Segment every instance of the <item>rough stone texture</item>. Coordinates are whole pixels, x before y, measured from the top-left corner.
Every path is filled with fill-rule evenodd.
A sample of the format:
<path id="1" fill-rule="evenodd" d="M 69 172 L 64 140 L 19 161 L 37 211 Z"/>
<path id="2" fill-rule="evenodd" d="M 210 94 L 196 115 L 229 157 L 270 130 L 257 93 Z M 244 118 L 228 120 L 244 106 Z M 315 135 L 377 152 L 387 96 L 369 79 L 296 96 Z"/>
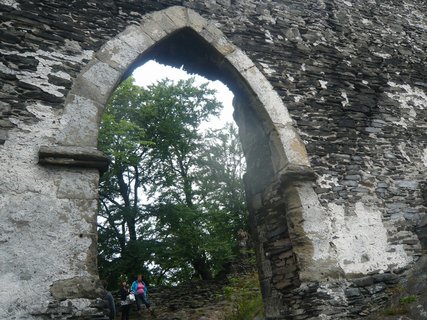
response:
<path id="1" fill-rule="evenodd" d="M 142 319 L 148 320 L 226 320 L 231 318 L 236 312 L 240 304 L 248 299 L 254 299 L 260 294 L 260 290 L 258 286 L 252 286 L 253 282 L 256 278 L 256 267 L 251 257 L 249 258 L 246 253 L 240 259 L 230 263 L 227 271 L 222 274 L 221 279 L 208 280 L 206 281 L 193 279 L 192 281 L 180 284 L 174 287 L 152 286 L 148 285 L 148 297 L 153 313 L 150 313 L 147 309 L 143 308 Z M 119 291 L 113 291 L 112 293 L 115 299 L 117 308 L 119 311 L 121 301 Z M 136 311 L 135 303 L 131 308 L 131 318 L 135 317 Z M 251 320 L 260 320 L 263 319 L 260 315 Z M 254 311 L 259 311 L 258 308 Z"/>
<path id="2" fill-rule="evenodd" d="M 149 300 L 155 311 L 155 317 L 150 317 L 147 311 L 143 318 L 149 318 L 161 320 L 168 320 L 172 319 L 177 320 L 221 320 L 226 319 L 226 315 L 232 314 L 232 303 L 225 298 L 224 291 L 225 283 L 205 282 L 187 284 L 171 288 L 160 288 L 150 289 Z"/>
<path id="3" fill-rule="evenodd" d="M 128 1 L 0 0 L 0 162 L 0 318 L 9 319 L 98 317 L 99 313 L 87 295 L 91 282 L 96 289 L 96 205 L 98 172 L 94 169 L 41 167 L 38 163 L 40 146 L 96 148 L 99 116 L 114 87 L 140 63 L 152 58 L 224 81 L 235 93 L 236 118 L 248 164 L 246 180 L 247 194 L 256 243 L 260 277 L 268 319 L 345 319 L 366 317 L 387 302 L 390 288 L 407 279 L 407 272 L 426 251 L 427 85 L 427 4 L 420 0 L 387 1 L 371 0 L 195 1 L 161 0 Z M 83 284 L 70 294 L 61 286 L 80 279 Z M 422 308 L 411 315 L 414 319 L 427 319 Z M 182 6 L 160 11 L 175 5 Z"/>
<path id="4" fill-rule="evenodd" d="M 38 154 L 39 156 L 39 164 L 48 165 L 72 167 L 78 167 L 97 168 L 101 173 L 107 171 L 109 164 L 109 159 L 100 151 L 94 148 L 70 147 L 53 147 L 41 146 Z"/>

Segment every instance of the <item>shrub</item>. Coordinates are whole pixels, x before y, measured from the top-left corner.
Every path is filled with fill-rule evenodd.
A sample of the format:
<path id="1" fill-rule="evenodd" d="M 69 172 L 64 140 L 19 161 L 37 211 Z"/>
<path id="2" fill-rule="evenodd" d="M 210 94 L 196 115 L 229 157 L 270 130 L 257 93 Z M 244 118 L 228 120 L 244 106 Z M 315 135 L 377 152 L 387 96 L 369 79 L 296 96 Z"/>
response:
<path id="1" fill-rule="evenodd" d="M 399 300 L 400 305 L 404 305 L 409 304 L 416 301 L 417 300 L 417 296 L 415 295 L 410 295 L 402 297 Z"/>
<path id="2" fill-rule="evenodd" d="M 257 274 L 255 273 L 241 278 L 234 278 L 230 279 L 230 285 L 224 288 L 224 294 L 227 299 L 233 303 L 234 307 L 234 311 L 226 320 L 244 320 L 253 319 L 256 317 L 263 317 L 264 315 L 263 303 Z"/>

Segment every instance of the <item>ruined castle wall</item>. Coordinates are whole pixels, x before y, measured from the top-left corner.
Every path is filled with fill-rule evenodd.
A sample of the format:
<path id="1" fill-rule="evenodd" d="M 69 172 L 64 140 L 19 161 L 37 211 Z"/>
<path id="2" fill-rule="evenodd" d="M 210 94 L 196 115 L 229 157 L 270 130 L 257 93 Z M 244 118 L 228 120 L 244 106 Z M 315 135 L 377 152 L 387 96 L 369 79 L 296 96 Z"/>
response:
<path id="1" fill-rule="evenodd" d="M 98 108 L 81 108 L 87 103 L 83 99 L 68 95 L 76 79 L 101 47 L 131 24 L 138 24 L 144 14 L 177 5 L 191 8 L 209 20 L 252 60 L 274 87 L 291 114 L 295 127 L 305 144 L 317 181 L 309 186 L 305 183 L 293 185 L 276 196 L 287 201 L 263 203 L 254 220 L 259 222 L 260 248 L 267 251 L 259 259 L 271 273 L 265 277 L 264 293 L 274 318 L 304 319 L 308 317 L 361 318 L 386 300 L 388 287 L 396 283 L 427 249 L 427 204 L 427 122 L 427 4 L 422 0 L 382 1 L 378 0 L 268 1 L 241 0 L 171 1 L 118 1 L 0 0 L 0 269 L 0 318 L 27 318 L 52 311 L 73 314 L 92 312 L 90 304 L 96 293 L 92 290 L 96 277 L 96 240 L 95 220 L 98 172 L 93 169 L 58 169 L 40 166 L 37 159 L 40 146 L 57 144 L 67 138 L 65 104 L 75 106 L 75 118 L 96 123 L 99 116 Z M 306 234 L 323 232 L 325 241 L 312 244 L 312 260 L 324 261 L 330 258 L 333 280 L 299 281 L 297 272 L 298 264 L 286 267 L 287 259 L 295 260 L 293 254 L 282 251 L 278 255 L 275 245 L 290 246 L 287 242 L 274 242 L 277 223 L 285 219 L 292 230 L 297 224 Z M 291 193 L 310 194 L 312 186 L 319 203 L 293 203 Z M 286 268 L 293 270 L 289 288 L 282 279 L 272 277 L 272 273 L 287 273 Z M 82 145 L 95 147 L 96 131 L 90 137 L 81 136 Z M 305 217 L 291 215 L 294 207 L 304 207 Z M 283 233 L 289 234 L 288 225 L 281 223 Z M 108 74 L 100 74 L 107 82 Z M 278 214 L 287 212 L 286 219 Z"/>

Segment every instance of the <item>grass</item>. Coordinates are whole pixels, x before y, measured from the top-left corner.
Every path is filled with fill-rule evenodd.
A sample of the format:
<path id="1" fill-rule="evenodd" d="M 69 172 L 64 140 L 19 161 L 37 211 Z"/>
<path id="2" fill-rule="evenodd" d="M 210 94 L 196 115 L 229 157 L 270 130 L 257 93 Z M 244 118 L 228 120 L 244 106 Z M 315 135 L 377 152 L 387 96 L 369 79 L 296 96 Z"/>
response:
<path id="1" fill-rule="evenodd" d="M 246 320 L 255 318 L 257 316 L 264 316 L 264 311 L 263 304 L 257 273 L 252 274 L 241 278 L 236 278 L 230 279 L 230 285 L 224 288 L 224 294 L 226 298 L 233 303 L 234 308 L 232 314 L 227 317 L 226 320 Z"/>
<path id="2" fill-rule="evenodd" d="M 402 306 L 400 307 L 396 307 L 384 309 L 382 313 L 385 316 L 393 316 L 404 315 L 408 313 L 408 309 L 406 306 Z"/>
<path id="3" fill-rule="evenodd" d="M 413 303 L 413 302 L 417 301 L 417 296 L 415 295 L 405 295 L 407 296 L 400 297 L 398 306 L 391 307 L 383 310 L 382 314 L 386 316 L 393 316 L 404 315 L 408 313 L 409 311 L 409 304 Z"/>
<path id="4" fill-rule="evenodd" d="M 417 296 L 415 295 L 410 295 L 402 297 L 399 300 L 399 304 L 402 305 L 406 305 L 416 301 L 417 300 Z"/>

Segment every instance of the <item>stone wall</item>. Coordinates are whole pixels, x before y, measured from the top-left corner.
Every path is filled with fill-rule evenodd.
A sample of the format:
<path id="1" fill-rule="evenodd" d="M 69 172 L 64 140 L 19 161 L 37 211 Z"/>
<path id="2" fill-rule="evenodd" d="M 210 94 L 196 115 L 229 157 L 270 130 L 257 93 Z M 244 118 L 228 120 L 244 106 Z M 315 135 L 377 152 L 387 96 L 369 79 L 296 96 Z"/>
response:
<path id="1" fill-rule="evenodd" d="M 104 166 L 102 156 L 96 152 L 97 123 L 105 101 L 121 77 L 129 73 L 136 64 L 153 57 L 170 64 L 185 63 L 188 69 L 225 81 L 236 95 L 236 117 L 248 162 L 247 193 L 256 242 L 261 284 L 269 319 L 340 319 L 365 317 L 387 301 L 389 288 L 404 280 L 406 273 L 426 251 L 427 161 L 427 62 L 427 5 L 423 0 L 382 1 L 378 0 L 266 1 L 245 0 L 167 1 L 130 1 L 0 0 L 0 159 L 0 284 L 0 318 L 44 318 L 50 312 L 59 318 L 61 304 L 67 308 L 69 317 L 98 312 L 91 305 L 96 295 L 97 282 L 95 229 L 98 170 Z M 197 36 L 178 32 L 174 41 L 162 42 L 151 51 L 151 46 L 175 31 L 180 22 L 204 38 L 199 46 Z M 146 14 L 175 6 L 190 8 L 185 19 L 170 13 L 166 22 L 162 14 L 148 18 Z M 39 152 L 42 146 L 50 146 L 44 154 Z"/>
<path id="2" fill-rule="evenodd" d="M 194 282 L 196 283 L 185 284 L 177 287 L 167 288 L 156 288 L 151 290 L 149 294 L 149 300 L 154 310 L 154 314 L 153 318 L 161 320 L 190 320 L 194 319 L 213 320 L 226 319 L 226 315 L 232 315 L 233 304 L 225 298 L 224 292 L 225 284 L 213 282 Z"/>

